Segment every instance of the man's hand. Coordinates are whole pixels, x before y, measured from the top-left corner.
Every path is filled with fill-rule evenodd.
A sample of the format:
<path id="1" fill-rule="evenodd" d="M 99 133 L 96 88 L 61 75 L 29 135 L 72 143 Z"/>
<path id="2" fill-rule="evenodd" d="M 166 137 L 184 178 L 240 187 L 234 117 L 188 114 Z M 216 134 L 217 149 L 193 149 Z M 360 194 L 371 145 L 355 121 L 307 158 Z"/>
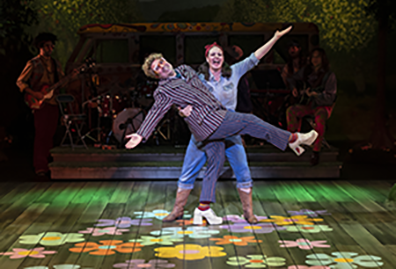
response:
<path id="1" fill-rule="evenodd" d="M 189 117 L 191 113 L 193 107 L 191 105 L 187 105 L 184 109 L 182 109 L 179 107 L 178 106 L 179 114 L 182 117 Z"/>
<path id="2" fill-rule="evenodd" d="M 124 136 L 126 137 L 124 138 L 130 138 L 130 139 L 125 145 L 126 148 L 129 149 L 135 148 L 142 140 L 142 136 L 139 135 L 135 133 L 132 134 Z"/>
<path id="3" fill-rule="evenodd" d="M 275 37 L 279 39 L 280 38 L 284 35 L 288 33 L 293 27 L 292 25 L 287 28 L 281 31 L 279 31 L 277 30 L 274 35 Z"/>
<path id="4" fill-rule="evenodd" d="M 298 92 L 296 88 L 293 88 L 292 93 L 293 96 L 296 97 L 298 96 Z"/>
<path id="5" fill-rule="evenodd" d="M 312 97 L 313 96 L 314 97 L 318 95 L 318 93 L 314 91 L 311 91 L 311 89 L 309 87 L 306 91 L 307 96 Z"/>

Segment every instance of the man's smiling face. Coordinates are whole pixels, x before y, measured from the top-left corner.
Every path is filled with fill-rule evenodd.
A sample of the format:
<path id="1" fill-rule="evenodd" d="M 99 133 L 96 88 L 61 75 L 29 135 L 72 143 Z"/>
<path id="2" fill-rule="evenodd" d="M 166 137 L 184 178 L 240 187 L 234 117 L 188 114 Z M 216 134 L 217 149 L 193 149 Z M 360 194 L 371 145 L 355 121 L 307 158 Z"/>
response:
<path id="1" fill-rule="evenodd" d="M 158 58 L 160 59 L 155 59 L 152 63 L 150 67 L 156 75 L 158 79 L 165 79 L 167 78 L 175 75 L 175 73 L 172 65 L 163 58 Z"/>

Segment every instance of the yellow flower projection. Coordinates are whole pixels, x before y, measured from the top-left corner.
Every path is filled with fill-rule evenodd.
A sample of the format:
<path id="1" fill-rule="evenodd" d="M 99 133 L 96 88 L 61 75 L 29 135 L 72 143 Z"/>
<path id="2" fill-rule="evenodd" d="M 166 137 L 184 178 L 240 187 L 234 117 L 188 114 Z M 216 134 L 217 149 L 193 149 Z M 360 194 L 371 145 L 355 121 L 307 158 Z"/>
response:
<path id="1" fill-rule="evenodd" d="M 295 215 L 290 217 L 278 216 L 271 216 L 270 215 L 271 219 L 264 219 L 259 221 L 262 222 L 271 222 L 281 226 L 282 225 L 291 225 L 295 224 L 306 225 L 314 225 L 316 221 L 317 222 L 320 222 L 324 220 L 321 218 L 308 218 L 308 216 L 304 215 Z"/>
<path id="2" fill-rule="evenodd" d="M 224 248 L 220 247 L 210 246 L 202 246 L 194 244 L 181 244 L 174 247 L 160 247 L 153 250 L 159 253 L 154 254 L 160 258 L 176 258 L 182 260 L 198 260 L 203 259 L 207 257 L 220 257 L 228 255 L 224 251 L 223 253 Z"/>
<path id="3" fill-rule="evenodd" d="M 219 245 L 233 244 L 239 246 L 246 246 L 250 243 L 260 243 L 263 241 L 261 240 L 256 240 L 254 236 L 240 237 L 229 235 L 227 235 L 222 238 L 210 238 L 209 240 L 213 241 L 217 241 L 216 244 Z"/>

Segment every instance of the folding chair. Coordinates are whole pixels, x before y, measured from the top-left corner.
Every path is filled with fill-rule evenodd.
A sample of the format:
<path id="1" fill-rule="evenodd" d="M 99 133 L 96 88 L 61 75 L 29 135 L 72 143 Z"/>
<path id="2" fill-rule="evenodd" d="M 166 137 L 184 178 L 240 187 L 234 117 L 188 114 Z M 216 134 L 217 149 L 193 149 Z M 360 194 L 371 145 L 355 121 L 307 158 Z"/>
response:
<path id="1" fill-rule="evenodd" d="M 79 141 L 81 141 L 83 146 L 87 149 L 88 148 L 83 138 L 82 139 L 81 131 L 85 122 L 86 118 L 86 114 L 74 114 L 73 109 L 73 104 L 75 100 L 74 96 L 69 94 L 61 94 L 55 97 L 59 105 L 63 122 L 66 128 L 65 133 L 61 142 L 61 146 L 67 145 L 63 143 L 65 143 L 67 137 L 69 138 L 70 144 L 73 150 Z M 73 138 L 72 127 L 74 127 L 77 135 L 76 139 L 77 139 L 74 143 Z"/>

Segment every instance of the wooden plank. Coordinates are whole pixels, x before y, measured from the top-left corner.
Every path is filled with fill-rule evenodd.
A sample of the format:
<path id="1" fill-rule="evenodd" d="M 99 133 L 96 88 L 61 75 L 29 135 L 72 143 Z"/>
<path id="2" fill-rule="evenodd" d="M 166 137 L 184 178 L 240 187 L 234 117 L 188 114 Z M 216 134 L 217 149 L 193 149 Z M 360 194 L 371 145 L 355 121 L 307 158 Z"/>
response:
<path id="1" fill-rule="evenodd" d="M 75 197 L 72 202 L 73 203 L 79 203 L 86 204 L 90 202 L 97 191 L 100 191 L 100 187 L 102 186 L 103 182 L 97 182 L 93 181 L 95 182 L 86 182 L 84 185 Z"/>
<path id="2" fill-rule="evenodd" d="M 19 236 L 23 234 L 28 228 L 45 210 L 49 204 L 38 203 L 34 203 L 27 208 L 24 212 L 15 219 L 15 221 L 8 226 L 1 232 L 0 237 L 0 249 L 5 252 L 12 252 L 13 248 L 20 247 L 18 240 Z M 0 256 L 0 263 L 2 268 L 18 268 L 25 258 L 17 259 L 10 259 L 9 256 Z"/>
<path id="3" fill-rule="evenodd" d="M 298 202 L 289 190 L 282 185 L 280 181 L 278 181 L 266 186 L 267 192 L 272 192 L 272 198 L 268 199 L 256 188 L 256 192 L 261 201 L 262 207 L 267 212 L 267 216 L 270 220 L 272 216 L 284 216 L 286 219 L 289 215 L 287 211 L 289 209 L 288 205 L 292 205 Z M 303 252 L 297 248 L 286 248 L 280 247 L 283 243 L 283 241 L 294 241 L 300 238 L 305 238 L 305 236 L 299 232 L 295 233 L 286 232 L 285 230 L 277 230 L 267 236 L 267 242 L 273 243 L 273 256 L 286 258 L 287 265 L 300 265 L 305 264 L 305 256 L 309 254 L 313 254 L 316 252 L 310 249 Z M 285 229 L 291 225 L 282 225 L 278 226 Z"/>
<path id="4" fill-rule="evenodd" d="M 69 232 L 69 230 L 73 225 L 72 221 L 73 217 L 76 213 L 80 212 L 75 204 L 69 204 L 65 204 L 49 205 L 46 209 L 40 216 L 22 235 L 28 235 L 32 236 L 37 235 L 41 233 L 52 232 L 59 232 L 64 234 Z M 21 265 L 22 268 L 33 266 L 48 265 L 55 256 L 58 256 L 58 253 L 54 255 L 49 255 L 44 259 L 25 259 Z M 45 246 L 39 243 L 35 245 L 23 245 L 30 248 L 30 249 L 43 247 L 47 250 L 53 250 L 57 251 L 60 249 L 68 247 L 69 243 L 63 245 L 55 246 Z M 68 221 L 68 227 L 60 226 L 57 224 L 61 221 L 65 222 Z M 18 246 L 21 246 L 20 242 Z"/>
<path id="5" fill-rule="evenodd" d="M 191 215 L 191 221 L 192 221 L 195 209 L 199 206 L 201 191 L 202 193 L 202 186 L 203 182 L 202 179 L 198 179 L 195 183 L 193 188 L 190 194 L 188 204 L 186 208 Z M 205 258 L 198 260 L 177 260 L 183 264 L 183 268 L 190 268 L 194 269 L 201 268 L 209 268 L 207 269 L 215 268 L 213 262 L 218 263 L 213 260 L 218 258 L 205 257 Z M 206 247 L 210 245 L 209 238 L 191 238 L 185 236 L 183 243 L 184 247 L 188 247 L 190 245 L 198 245 L 202 247 Z M 219 215 L 221 215 L 222 207 L 221 203 L 219 203 L 219 197 L 220 196 L 216 195 L 216 203 L 211 204 L 212 209 Z M 192 224 L 187 224 L 183 225 L 183 230 L 199 228 L 200 227 Z M 205 227 L 211 230 L 219 228 L 217 226 L 206 225 Z M 180 243 L 176 245 L 181 245 Z"/>
<path id="6" fill-rule="evenodd" d="M 391 251 L 389 251 L 387 247 L 382 244 L 372 234 L 359 223 L 354 224 L 339 224 L 356 242 L 358 244 L 367 252 L 367 255 L 372 255 L 383 258 L 377 262 L 379 268 L 396 268 L 396 254 Z M 386 266 L 382 266 L 383 262 Z"/>
<path id="7" fill-rule="evenodd" d="M 21 214 L 34 202 L 38 199 L 38 197 L 47 190 L 49 184 L 37 183 L 32 184 L 26 184 L 29 188 L 29 190 L 22 188 L 17 187 L 4 197 L 2 199 L 8 199 L 12 203 L 3 203 L 11 206 L 5 208 L 5 210 L 0 213 L 0 219 L 2 219 L 2 223 L 0 225 L 0 229 L 5 229 L 5 227 L 11 223 Z M 18 193 L 19 190 L 22 193 Z M 25 185 L 24 183 L 20 185 Z"/>
<path id="8" fill-rule="evenodd" d="M 395 215 L 386 210 L 386 209 L 377 203 L 372 200 L 373 197 L 368 194 L 369 190 L 358 189 L 346 182 L 342 183 L 333 182 L 337 187 L 351 197 L 356 203 L 353 203 L 353 208 L 349 207 L 348 209 L 355 215 L 358 221 L 362 223 L 363 226 L 379 240 L 384 244 L 390 244 L 396 241 L 396 219 Z"/>
<path id="9" fill-rule="evenodd" d="M 289 233 L 255 234 L 264 242 L 255 246 L 237 247 L 230 245 L 222 246 L 229 255 L 221 258 L 207 258 L 196 261 L 190 261 L 175 259 L 166 259 L 171 263 L 176 264 L 176 268 L 223 268 L 230 255 L 246 256 L 259 250 L 270 257 L 275 256 L 284 257 L 288 260 L 285 266 L 305 264 L 305 256 L 309 253 L 328 253 L 331 257 L 331 252 L 338 251 L 356 252 L 360 255 L 372 255 L 379 256 L 385 264 L 373 268 L 390 269 L 396 268 L 396 248 L 394 242 L 396 218 L 394 211 L 387 210 L 380 201 L 384 196 L 384 189 L 392 184 L 388 182 L 369 182 L 361 183 L 337 181 L 333 182 L 327 181 L 316 182 L 312 181 L 256 181 L 253 196 L 255 215 L 288 215 L 287 211 L 297 211 L 302 209 L 321 210 L 326 209 L 332 214 L 319 217 L 335 230 L 318 234 Z M 16 247 L 29 249 L 42 246 L 18 244 L 19 235 L 30 235 L 46 231 L 58 231 L 64 233 L 76 233 L 94 225 L 99 218 L 116 218 L 120 216 L 128 216 L 134 219 L 136 211 L 150 211 L 163 208 L 170 211 L 173 206 L 176 189 L 176 182 L 90 182 L 89 187 L 84 190 L 85 182 L 70 182 L 66 188 L 52 187 L 52 183 L 34 186 L 31 190 L 20 188 L 22 195 L 14 194 L 19 198 L 6 194 L 14 203 L 0 203 L 0 214 L 5 214 L 6 220 L 1 219 L 0 224 L 5 229 L 0 229 L 0 252 Z M 77 264 L 84 268 L 112 268 L 113 264 L 141 257 L 146 261 L 156 259 L 154 249 L 160 246 L 153 246 L 136 253 L 96 257 L 91 256 L 87 253 L 72 253 L 68 250 L 75 244 L 69 244 L 47 248 L 59 252 L 42 259 L 27 258 L 13 261 L 8 257 L 0 256 L 0 268 L 24 268 L 30 266 L 47 266 L 51 268 L 57 264 Z M 219 216 L 231 212 L 242 213 L 241 206 L 233 181 L 222 181 L 218 183 L 217 202 L 213 207 Z M 106 235 L 99 237 L 84 235 L 87 241 L 96 242 L 105 239 L 120 239 L 124 241 L 149 234 L 151 230 L 166 227 L 178 227 L 179 223 L 164 224 L 157 219 L 152 226 L 133 227 L 130 232 L 119 236 Z M 314 249 L 308 252 L 297 248 L 278 248 L 278 240 L 294 240 L 299 237 L 311 240 L 327 240 L 332 247 L 325 249 Z M 191 214 L 197 205 L 202 185 L 198 181 L 189 198 L 186 208 Z M 194 239 L 186 237 L 184 241 L 174 245 L 191 243 L 205 246 L 220 246 L 207 239 Z M 233 234 L 222 230 L 216 237 L 222 237 L 227 234 Z M 14 218 L 10 223 L 11 212 Z M 44 200 L 48 203 L 36 203 Z"/>
<path id="10" fill-rule="evenodd" d="M 355 206 L 353 202 L 346 198 L 344 198 L 345 202 L 341 203 L 334 202 L 332 199 L 335 195 L 333 194 L 334 190 L 329 181 L 325 184 L 321 183 L 315 183 L 316 188 L 317 189 L 313 188 L 314 192 L 310 193 L 313 195 L 319 195 L 318 201 L 328 208 L 328 210 L 333 214 L 330 216 L 326 216 L 326 220 L 333 218 L 334 222 L 330 222 L 334 232 L 326 233 L 330 243 L 336 246 L 339 251 L 346 252 L 354 252 L 360 255 L 372 255 L 372 253 L 368 253 L 363 245 L 357 244 L 356 238 L 349 233 L 344 227 L 344 225 L 351 225 L 360 226 L 361 229 L 364 230 L 362 223 L 357 222 L 352 216 L 349 208 Z M 332 195 L 328 194 L 329 186 L 332 191 L 333 189 Z M 344 194 L 339 194 L 337 198 L 342 197 Z"/>
<path id="11" fill-rule="evenodd" d="M 14 182 L 8 181 L 6 182 L 0 182 L 0 200 L 6 195 L 14 189 L 18 184 Z"/>
<path id="12" fill-rule="evenodd" d="M 175 189 L 175 182 L 160 182 L 156 181 L 151 184 L 145 205 L 141 212 L 147 212 L 144 214 L 153 214 L 155 210 L 162 210 L 171 211 L 166 206 L 169 202 L 169 200 L 174 201 Z M 160 258 L 155 255 L 160 252 L 156 252 L 155 249 L 164 248 L 172 248 L 183 242 L 176 242 L 172 245 L 153 244 L 143 247 L 141 251 L 131 253 L 130 260 L 141 259 L 146 263 L 156 259 L 166 260 L 170 263 L 176 264 L 179 268 L 184 262 L 175 258 Z M 164 236 L 162 228 L 173 227 L 181 228 L 177 222 L 166 223 L 161 220 L 164 216 L 160 212 L 158 218 L 152 218 L 152 226 L 139 226 L 133 239 L 140 240 L 144 236 L 159 237 L 150 233 L 154 231 L 160 232 L 160 236 Z M 170 187 L 168 191 L 168 186 Z"/>
<path id="13" fill-rule="evenodd" d="M 63 190 L 67 188 L 70 184 L 70 182 L 57 182 L 55 183 L 51 183 L 50 187 L 45 190 L 35 201 L 41 203 L 50 203 L 57 197 L 61 194 Z"/>
<path id="14" fill-rule="evenodd" d="M 302 237 L 311 241 L 321 241 L 326 240 L 325 244 L 330 246 L 330 248 L 314 248 L 313 253 L 323 253 L 344 252 L 342 251 L 350 252 L 365 253 L 345 231 L 340 226 L 338 222 L 345 221 L 344 212 L 340 213 L 336 211 L 340 208 L 338 204 L 331 201 L 331 196 L 319 188 L 313 186 L 312 182 L 305 182 L 300 182 L 301 184 L 300 188 L 305 188 L 311 195 L 317 199 L 317 202 L 298 202 L 294 205 L 297 208 L 290 208 L 286 211 L 298 211 L 302 209 L 306 209 L 316 211 L 328 210 L 331 215 L 322 215 L 311 218 L 316 218 L 323 219 L 323 221 L 315 221 L 316 225 L 325 225 L 334 230 L 330 231 L 326 231 L 324 226 L 322 232 L 316 233 L 305 233 L 301 232 Z M 285 202 L 281 204 L 285 206 Z"/>
<path id="15" fill-rule="evenodd" d="M 110 267 L 108 264 L 104 267 L 105 261 L 109 256 L 109 260 L 113 260 L 115 257 L 121 255 L 116 251 L 116 255 L 104 256 L 98 256 L 92 255 L 88 253 L 82 253 L 77 261 L 77 264 L 88 266 L 95 268 L 111 268 L 112 264 Z M 108 204 L 107 205 L 101 216 L 101 219 L 116 219 L 124 215 L 125 204 L 120 204 Z M 95 242 L 97 243 L 103 240 L 119 240 L 121 236 L 111 235 L 107 235 L 99 236 L 87 235 L 87 242 Z M 111 251 L 111 249 L 108 250 Z"/>
<path id="16" fill-rule="evenodd" d="M 116 184 L 112 182 L 99 182 L 93 185 L 91 181 L 90 184 L 85 184 L 83 188 L 75 194 L 77 199 L 73 199 L 74 203 L 70 203 L 70 209 L 74 207 L 75 209 L 75 215 L 71 211 L 71 215 L 67 214 L 67 218 L 60 220 L 56 225 L 66 232 L 73 233 L 86 230 L 88 227 L 92 227 L 102 215 L 114 190 Z M 69 249 L 75 247 L 75 244 L 66 244 L 59 249 L 58 253 L 50 262 L 51 265 L 62 264 L 78 264 L 80 258 L 87 253 L 78 253 L 70 252 Z M 84 235 L 85 242 L 89 242 L 91 239 L 91 235 Z M 94 240 L 95 242 L 100 240 Z"/>
<path id="17" fill-rule="evenodd" d="M 164 193 L 163 186 L 159 187 L 157 182 L 150 182 L 150 184 L 146 186 L 147 188 L 147 193 L 142 195 L 139 193 L 139 197 L 135 197 L 140 200 L 140 204 L 144 206 L 142 212 L 155 210 L 157 206 L 161 209 L 161 204 L 157 203 L 161 198 L 165 198 Z M 132 259 L 145 259 L 146 256 L 150 257 L 154 255 L 149 252 L 147 247 L 143 248 L 140 247 L 141 251 L 135 252 L 122 254 L 118 253 L 116 255 L 106 256 L 103 258 L 102 267 L 105 268 L 112 268 L 113 264 L 120 262 L 125 262 Z M 154 218 L 151 219 L 153 224 L 148 230 L 146 226 L 139 225 L 128 228 L 131 231 L 118 236 L 114 236 L 114 240 L 121 240 L 123 243 L 130 244 L 134 242 L 129 242 L 129 240 L 134 239 L 139 239 L 141 234 L 146 235 L 149 229 L 157 229 L 155 225 L 159 225 L 161 222 L 156 222 Z M 137 218 L 136 211 L 126 211 L 121 214 L 117 217 L 128 216 L 134 221 L 142 222 L 142 219 Z M 144 192 L 144 189 L 135 189 L 135 191 L 140 192 Z M 135 258 L 134 255 L 137 255 L 138 258 Z M 152 206 L 148 206 L 149 203 Z"/>
<path id="18" fill-rule="evenodd" d="M 27 229 L 23 235 L 36 235 L 45 232 L 59 232 L 65 234 L 70 232 L 77 233 L 77 231 L 72 231 L 71 229 L 75 224 L 77 219 L 83 211 L 80 204 L 72 204 L 70 203 L 78 193 L 80 189 L 84 186 L 84 183 L 78 182 L 73 182 L 69 184 L 59 192 L 56 190 L 54 191 L 58 194 L 55 196 L 52 194 L 42 196 L 49 200 L 49 197 L 53 197 L 50 205 L 36 221 Z M 21 266 L 26 267 L 31 266 L 48 265 L 53 261 L 55 256 L 59 259 L 62 259 L 62 255 L 58 253 L 54 256 L 50 255 L 44 259 L 25 259 Z M 56 250 L 58 251 L 63 249 L 67 251 L 69 243 L 64 245 L 49 247 L 45 247 L 47 249 Z M 30 247 L 43 247 L 40 243 Z M 51 189 L 47 190 L 52 192 L 55 190 Z M 43 223 L 47 224 L 43 227 Z"/>
<path id="19" fill-rule="evenodd" d="M 90 211 L 91 213 L 86 212 L 86 217 L 79 220 L 79 225 L 86 227 L 88 223 L 92 226 L 96 221 L 98 219 L 104 219 L 109 218 L 115 219 L 121 216 L 131 216 L 130 209 L 134 208 L 135 210 L 141 207 L 142 201 L 146 202 L 147 196 L 147 191 L 150 183 L 144 182 L 135 184 L 133 190 L 133 195 L 129 196 L 126 204 L 121 204 L 119 203 L 108 205 L 108 201 L 112 198 L 113 194 L 106 195 L 107 199 L 101 199 L 103 198 L 96 195 L 93 201 L 100 199 L 94 203 L 101 206 L 107 204 L 102 213 L 99 208 L 91 207 Z M 95 268 L 99 266 L 103 261 L 105 257 L 101 256 L 90 255 L 89 253 L 71 253 L 65 260 L 69 263 L 75 263 L 83 266 Z M 86 242 L 95 242 L 100 245 L 99 241 L 104 240 L 110 240 L 114 238 L 123 238 L 124 235 L 115 237 L 110 235 L 105 235 L 99 237 L 88 235 L 86 238 Z M 115 254 L 114 257 L 128 257 L 128 254 Z M 125 234 L 134 234 L 134 226 L 130 226 L 130 233 Z M 100 190 L 96 193 L 101 194 Z M 95 219 L 92 217 L 96 215 Z M 98 214 L 100 210 L 101 214 Z"/>
<path id="20" fill-rule="evenodd" d="M 229 259 L 229 258 L 237 256 L 242 257 L 246 257 L 246 255 L 263 255 L 262 245 L 265 245 L 266 242 L 261 239 L 259 234 L 252 232 L 247 232 L 241 233 L 233 232 L 233 227 L 235 227 L 235 223 L 231 221 L 227 221 L 223 223 L 223 227 L 221 234 L 218 235 L 217 238 L 224 238 L 224 236 L 235 236 L 239 238 L 244 237 L 252 237 L 252 240 L 256 240 L 256 242 L 252 242 L 245 246 L 238 246 L 233 244 L 220 246 L 224 247 L 227 256 L 222 259 L 217 259 L 218 263 L 217 266 L 213 266 L 213 268 L 222 268 L 220 262 L 221 260 L 224 265 Z M 218 184 L 217 191 L 220 195 L 222 206 L 223 204 L 223 216 L 228 215 L 237 215 L 242 217 L 243 214 L 242 205 L 237 191 L 235 182 L 219 182 Z M 258 210 L 262 207 L 258 205 L 259 201 L 253 199 L 253 208 L 257 210 L 254 213 L 259 216 L 257 209 Z M 246 227 L 249 228 L 252 226 L 246 222 Z M 216 241 L 210 244 L 215 246 Z M 228 229 L 224 228 L 228 226 Z M 260 244 L 260 240 L 262 241 Z"/>
<path id="21" fill-rule="evenodd" d="M 38 202 L 37 200 L 40 195 L 46 191 L 51 185 L 51 183 L 43 182 L 36 183 L 38 182 L 34 183 L 28 183 L 20 184 L 17 186 L 10 192 L 1 199 L 0 204 L 12 204 L 16 203 L 20 204 L 23 203 L 27 203 Z"/>
<path id="22" fill-rule="evenodd" d="M 109 203 L 126 203 L 128 199 L 132 193 L 132 191 L 134 188 L 134 182 L 126 181 L 121 181 L 117 186 L 117 187 L 113 193 L 111 199 L 110 197 Z"/>

